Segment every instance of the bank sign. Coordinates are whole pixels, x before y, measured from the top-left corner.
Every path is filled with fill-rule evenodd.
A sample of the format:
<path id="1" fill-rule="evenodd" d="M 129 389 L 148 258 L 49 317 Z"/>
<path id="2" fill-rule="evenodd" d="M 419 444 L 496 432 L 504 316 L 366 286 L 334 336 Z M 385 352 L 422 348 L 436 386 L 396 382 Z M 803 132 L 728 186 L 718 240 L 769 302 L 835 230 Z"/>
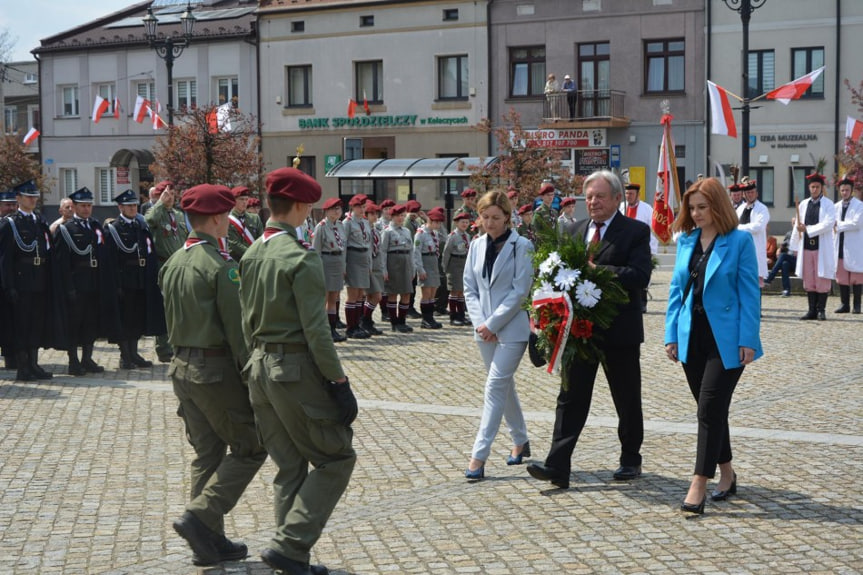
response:
<path id="1" fill-rule="evenodd" d="M 357 128 L 406 128 L 420 126 L 467 126 L 469 122 L 467 116 L 457 117 L 420 117 L 416 115 L 369 115 L 371 116 L 339 117 L 312 117 L 299 119 L 299 129 L 304 130 L 350 129 Z"/>
<path id="2" fill-rule="evenodd" d="M 525 137 L 521 147 L 534 148 L 565 149 L 570 148 L 607 148 L 606 139 L 606 130 L 601 128 L 593 129 L 558 129 L 524 130 Z"/>

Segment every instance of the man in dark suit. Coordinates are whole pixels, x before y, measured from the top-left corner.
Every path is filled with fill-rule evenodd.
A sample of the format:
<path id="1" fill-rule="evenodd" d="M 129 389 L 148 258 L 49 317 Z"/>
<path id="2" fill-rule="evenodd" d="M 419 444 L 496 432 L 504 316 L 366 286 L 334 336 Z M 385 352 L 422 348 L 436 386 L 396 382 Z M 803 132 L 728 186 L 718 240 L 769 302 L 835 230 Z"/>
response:
<path id="1" fill-rule="evenodd" d="M 584 194 L 590 219 L 579 222 L 573 235 L 600 245 L 591 265 L 601 266 L 613 272 L 629 297 L 628 303 L 621 304 L 618 315 L 607 330 L 597 330 L 606 360 L 604 370 L 619 419 L 618 434 L 622 447 L 620 466 L 613 475 L 616 480 L 636 479 L 641 473 L 640 447 L 643 439 L 643 420 L 641 402 L 640 346 L 644 338 L 641 304 L 642 292 L 649 283 L 652 266 L 650 250 L 650 228 L 642 222 L 626 217 L 616 211 L 623 197 L 622 183 L 613 172 L 602 170 L 590 175 L 584 182 Z M 568 488 L 572 453 L 588 416 L 594 383 L 599 364 L 575 358 L 567 373 L 568 389 L 561 389 L 557 401 L 556 415 L 551 448 L 543 465 L 535 464 L 528 466 L 528 472 L 535 478 L 551 482 L 561 488 Z"/>

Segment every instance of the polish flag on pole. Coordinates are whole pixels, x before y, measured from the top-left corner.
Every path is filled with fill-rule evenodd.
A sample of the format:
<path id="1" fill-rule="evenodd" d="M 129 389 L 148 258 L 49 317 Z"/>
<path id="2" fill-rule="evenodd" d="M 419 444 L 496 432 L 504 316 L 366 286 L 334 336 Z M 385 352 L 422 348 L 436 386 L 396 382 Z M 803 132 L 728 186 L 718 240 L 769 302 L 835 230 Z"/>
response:
<path id="1" fill-rule="evenodd" d="M 24 137 L 23 142 L 24 146 L 29 146 L 40 134 L 40 132 L 32 126 Z"/>
<path id="2" fill-rule="evenodd" d="M 846 120 L 846 126 L 845 139 L 857 144 L 863 134 L 863 122 L 859 121 L 852 117 L 848 116 Z M 846 149 L 847 151 L 847 144 Z"/>
<path id="3" fill-rule="evenodd" d="M 163 129 L 167 127 L 166 123 L 162 120 L 157 111 L 160 107 L 158 101 L 156 102 L 157 110 L 150 108 L 150 113 L 152 117 L 152 124 L 153 130 Z"/>
<path id="4" fill-rule="evenodd" d="M 765 98 L 777 100 L 786 105 L 792 100 L 797 100 L 810 88 L 824 70 L 826 66 L 823 66 L 805 75 L 779 87 L 765 94 Z"/>
<path id="5" fill-rule="evenodd" d="M 662 116 L 661 123 L 663 127 L 663 137 L 661 143 L 653 208 L 652 229 L 657 238 L 664 244 L 668 244 L 672 237 L 671 225 L 675 217 L 674 208 L 679 201 L 678 191 L 679 187 L 676 162 L 674 154 L 674 144 L 671 133 L 671 124 L 672 116 L 667 112 Z"/>
<path id="6" fill-rule="evenodd" d="M 726 135 L 733 138 L 737 137 L 736 127 L 727 91 L 723 88 L 710 81 L 707 81 L 711 111 L 711 134 Z"/>
<path id="7" fill-rule="evenodd" d="M 120 102 L 119 98 L 115 98 L 114 101 L 114 118 L 119 120 L 121 112 Z"/>
<path id="8" fill-rule="evenodd" d="M 365 112 L 367 116 L 371 114 L 371 111 L 366 97 L 366 93 L 364 89 L 363 94 L 363 107 Z"/>
<path id="9" fill-rule="evenodd" d="M 349 99 L 349 102 L 347 110 L 347 116 L 351 119 L 355 117 L 357 104 L 353 99 Z"/>
<path id="10" fill-rule="evenodd" d="M 145 116 L 149 113 L 150 102 L 145 98 L 139 95 L 138 94 L 136 101 L 133 115 L 134 119 L 138 124 L 143 123 Z"/>
<path id="11" fill-rule="evenodd" d="M 103 115 L 108 109 L 111 103 L 106 99 L 98 95 L 97 95 L 95 100 L 92 114 L 92 118 L 94 123 L 98 123 Z"/>

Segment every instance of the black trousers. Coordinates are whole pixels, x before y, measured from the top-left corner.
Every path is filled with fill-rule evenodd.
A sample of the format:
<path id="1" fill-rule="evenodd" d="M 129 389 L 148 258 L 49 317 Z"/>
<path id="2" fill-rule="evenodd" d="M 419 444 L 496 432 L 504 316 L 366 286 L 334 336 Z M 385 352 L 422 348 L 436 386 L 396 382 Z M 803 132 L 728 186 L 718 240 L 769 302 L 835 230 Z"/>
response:
<path id="1" fill-rule="evenodd" d="M 698 405 L 697 413 L 698 425 L 697 453 L 694 474 L 714 478 L 717 465 L 732 461 L 732 455 L 728 425 L 728 415 L 733 392 L 743 371 L 744 367 L 724 369 L 714 337 L 706 316 L 702 313 L 693 312 L 687 361 L 683 366 L 689 387 Z"/>
<path id="2" fill-rule="evenodd" d="M 618 435 L 621 445 L 620 464 L 626 466 L 641 466 L 640 448 L 643 441 L 643 420 L 641 395 L 640 345 L 607 348 L 605 373 L 619 420 Z M 545 462 L 547 466 L 567 473 L 571 467 L 571 457 L 578 439 L 588 417 L 595 379 L 599 364 L 574 360 L 567 375 L 568 390 L 561 389 L 557 401 L 556 415 L 551 448 Z"/>

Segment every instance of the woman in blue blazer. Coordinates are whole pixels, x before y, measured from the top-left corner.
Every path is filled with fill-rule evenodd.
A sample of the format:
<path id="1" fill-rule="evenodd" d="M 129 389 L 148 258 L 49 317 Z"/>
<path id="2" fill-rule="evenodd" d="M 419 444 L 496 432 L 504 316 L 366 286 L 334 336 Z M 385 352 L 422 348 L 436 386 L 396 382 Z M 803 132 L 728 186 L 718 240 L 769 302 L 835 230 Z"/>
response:
<path id="1" fill-rule="evenodd" d="M 477 209 L 486 233 L 471 243 L 464 271 L 464 294 L 471 321 L 475 327 L 475 338 L 488 373 L 485 386 L 483 414 L 465 476 L 472 482 L 483 478 L 485 463 L 490 453 L 492 442 L 498 431 L 503 416 L 506 420 L 514 446 L 507 460 L 508 465 L 519 465 L 530 453 L 526 425 L 515 386 L 514 374 L 526 349 L 530 333 L 529 318 L 522 304 L 529 295 L 533 279 L 532 243 L 511 229 L 511 206 L 506 194 L 500 191 L 489 191 L 478 201 Z"/>
<path id="2" fill-rule="evenodd" d="M 672 228 L 681 234 L 677 241 L 677 258 L 670 287 L 665 330 L 665 346 L 669 360 L 682 362 L 688 384 L 698 404 L 698 433 L 696 465 L 690 488 L 681 508 L 688 512 L 703 514 L 708 479 L 713 478 L 718 463 L 721 474 L 719 483 L 711 495 L 712 500 L 720 502 L 736 492 L 737 484 L 733 468 L 728 426 L 728 413 L 733 392 L 745 366 L 762 355 L 760 336 L 760 296 L 757 258 L 751 234 L 736 229 L 737 217 L 723 186 L 714 177 L 697 182 L 684 193 L 680 212 Z"/>

